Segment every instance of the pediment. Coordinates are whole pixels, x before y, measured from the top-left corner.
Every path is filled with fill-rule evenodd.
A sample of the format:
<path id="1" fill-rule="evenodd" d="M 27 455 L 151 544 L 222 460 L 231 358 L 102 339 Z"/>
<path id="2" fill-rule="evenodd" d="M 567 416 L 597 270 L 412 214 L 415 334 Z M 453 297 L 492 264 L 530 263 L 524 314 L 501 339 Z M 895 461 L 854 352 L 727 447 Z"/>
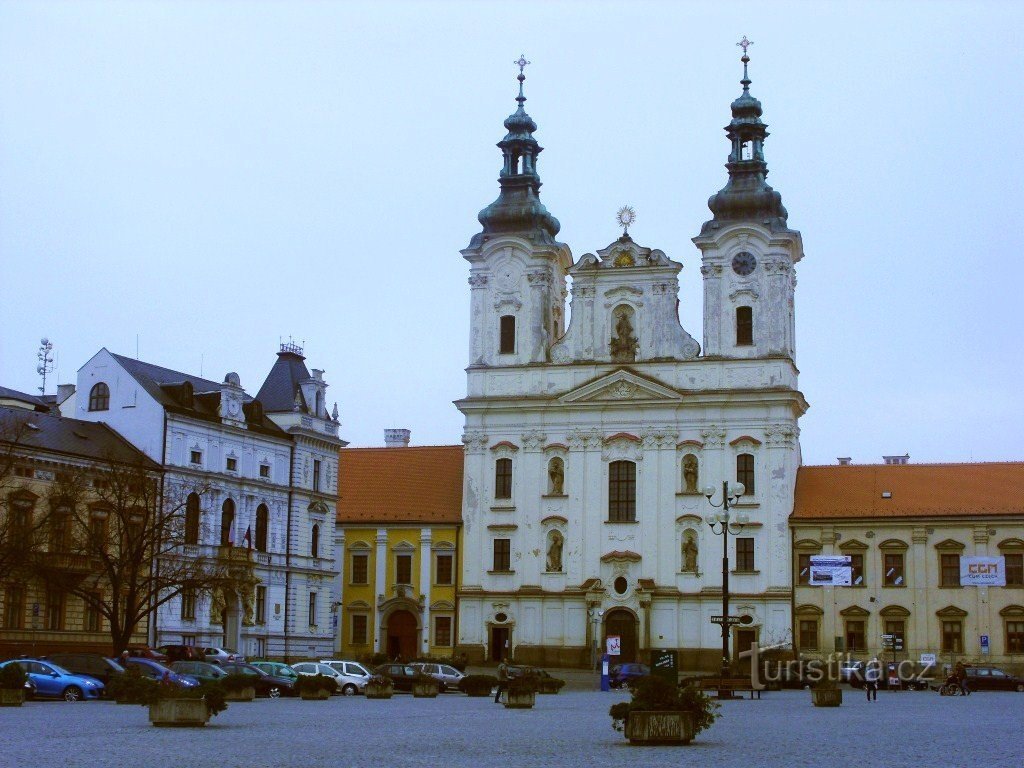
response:
<path id="1" fill-rule="evenodd" d="M 641 376 L 625 369 L 620 369 L 612 373 L 594 380 L 563 395 L 558 400 L 562 403 L 574 403 L 628 401 L 642 401 L 679 402 L 682 398 L 679 392 L 656 380 Z"/>

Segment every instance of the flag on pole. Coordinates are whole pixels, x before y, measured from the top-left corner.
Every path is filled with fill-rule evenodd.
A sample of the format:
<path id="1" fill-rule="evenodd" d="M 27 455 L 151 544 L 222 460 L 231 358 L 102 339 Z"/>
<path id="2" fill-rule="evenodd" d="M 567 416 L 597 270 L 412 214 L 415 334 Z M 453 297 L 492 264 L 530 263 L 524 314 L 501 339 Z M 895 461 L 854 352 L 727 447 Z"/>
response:
<path id="1" fill-rule="evenodd" d="M 243 540 L 249 550 L 253 549 L 252 548 L 252 543 L 251 526 L 248 526 L 245 534 Z"/>

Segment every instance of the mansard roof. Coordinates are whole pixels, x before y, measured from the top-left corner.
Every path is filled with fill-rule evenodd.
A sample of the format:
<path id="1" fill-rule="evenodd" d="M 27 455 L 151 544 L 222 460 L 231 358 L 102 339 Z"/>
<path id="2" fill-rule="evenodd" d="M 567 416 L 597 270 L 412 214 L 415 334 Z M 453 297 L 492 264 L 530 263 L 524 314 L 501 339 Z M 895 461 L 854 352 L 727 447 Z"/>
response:
<path id="1" fill-rule="evenodd" d="M 33 410 L 45 411 L 49 409 L 48 404 L 41 398 L 30 394 L 11 389 L 6 387 L 0 386 L 0 401 L 11 401 L 23 404 Z"/>
<path id="2" fill-rule="evenodd" d="M 338 524 L 392 522 L 457 524 L 461 522 L 464 450 L 462 445 L 443 446 L 383 448 L 344 448 L 339 453 L 339 473 L 337 519 Z"/>
<path id="3" fill-rule="evenodd" d="M 311 379 L 310 374 L 304 362 L 304 357 L 292 351 L 281 351 L 271 370 L 256 396 L 268 413 L 287 412 L 294 410 L 296 394 L 302 399 L 303 410 L 309 410 L 301 393 L 300 382 Z"/>
<path id="4" fill-rule="evenodd" d="M 988 463 L 805 466 L 798 469 L 792 520 L 831 519 L 892 518 L 1024 515 L 1024 462 L 994 462 Z"/>

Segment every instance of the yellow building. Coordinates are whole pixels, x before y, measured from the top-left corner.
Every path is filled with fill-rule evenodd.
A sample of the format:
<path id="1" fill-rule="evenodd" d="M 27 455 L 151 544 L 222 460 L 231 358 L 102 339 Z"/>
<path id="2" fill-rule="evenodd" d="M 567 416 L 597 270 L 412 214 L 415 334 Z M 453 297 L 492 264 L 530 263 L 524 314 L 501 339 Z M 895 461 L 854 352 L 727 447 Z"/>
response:
<path id="1" fill-rule="evenodd" d="M 453 654 L 458 618 L 455 596 L 458 586 L 463 466 L 463 446 L 341 449 L 339 464 L 339 495 L 336 534 L 337 567 L 342 579 L 340 605 L 334 606 L 337 623 L 337 652 L 345 658 L 362 658 L 377 654 L 408 659 L 424 656 L 448 657 Z"/>
<path id="2" fill-rule="evenodd" d="M 1009 670 L 1024 666 L 1024 463 L 928 465 L 848 465 L 803 467 L 799 470 L 791 524 L 794 570 L 793 639 L 802 657 L 821 656 L 834 651 L 848 652 L 857 658 L 892 657 L 893 650 L 883 647 L 882 634 L 904 639 L 896 658 L 919 662 L 921 654 L 936 654 L 941 664 L 957 661 L 1003 665 Z M 853 587 L 822 587 L 808 585 L 811 555 L 850 555 Z M 1006 586 L 960 586 L 961 557 L 1004 557 Z"/>

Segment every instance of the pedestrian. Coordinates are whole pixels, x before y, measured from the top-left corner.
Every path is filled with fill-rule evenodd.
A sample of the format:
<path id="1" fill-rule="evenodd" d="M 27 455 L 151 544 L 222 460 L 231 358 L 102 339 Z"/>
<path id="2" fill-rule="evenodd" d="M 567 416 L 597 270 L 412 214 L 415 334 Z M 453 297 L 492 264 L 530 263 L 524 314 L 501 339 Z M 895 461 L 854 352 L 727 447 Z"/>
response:
<path id="1" fill-rule="evenodd" d="M 962 695 L 970 695 L 971 692 L 967 685 L 967 675 L 965 665 L 959 661 L 955 665 L 953 674 L 957 681 Z"/>
<path id="2" fill-rule="evenodd" d="M 500 703 L 500 696 L 503 690 L 507 691 L 508 685 L 508 666 L 507 657 L 500 662 L 498 669 L 498 683 L 496 689 L 494 700 L 494 703 Z"/>
<path id="3" fill-rule="evenodd" d="M 877 701 L 877 695 L 881 670 L 881 665 L 876 656 L 866 666 L 864 672 L 864 682 L 867 699 L 869 701 Z"/>

